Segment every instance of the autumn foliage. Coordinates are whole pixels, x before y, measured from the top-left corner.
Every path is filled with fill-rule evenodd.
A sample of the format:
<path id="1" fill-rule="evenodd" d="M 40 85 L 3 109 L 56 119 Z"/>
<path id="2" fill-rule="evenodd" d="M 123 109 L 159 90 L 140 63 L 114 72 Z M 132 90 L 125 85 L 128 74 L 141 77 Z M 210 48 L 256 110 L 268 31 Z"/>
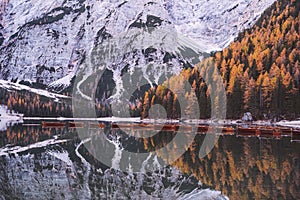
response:
<path id="1" fill-rule="evenodd" d="M 213 59 L 218 69 L 223 80 L 227 93 L 227 118 L 240 118 L 244 112 L 250 112 L 258 119 L 268 118 L 269 119 L 294 118 L 300 116 L 300 42 L 299 38 L 300 6 L 300 2 L 295 0 L 281 0 L 275 2 L 262 16 L 258 21 L 254 27 L 241 33 L 235 42 L 221 52 L 214 53 L 210 59 Z M 205 83 L 205 78 L 200 75 L 201 68 L 199 69 L 184 69 L 181 74 L 186 77 L 192 87 L 196 91 L 197 99 L 191 98 L 191 91 L 185 91 L 186 101 L 193 105 L 198 100 L 201 113 L 201 118 L 207 118 L 211 116 L 210 110 L 212 105 L 217 106 L 218 100 L 210 98 L 210 92 L 209 88 Z M 165 107 L 169 118 L 177 118 L 180 114 L 173 108 L 178 106 L 176 103 L 176 96 L 169 91 L 163 85 L 153 88 L 147 92 L 140 104 L 134 109 L 140 111 L 143 117 L 147 117 L 147 111 L 153 103 L 160 103 Z M 175 88 L 184 88 L 183 81 L 175 81 Z M 137 107 L 142 105 L 142 109 Z M 210 63 L 205 60 L 204 63 Z"/>

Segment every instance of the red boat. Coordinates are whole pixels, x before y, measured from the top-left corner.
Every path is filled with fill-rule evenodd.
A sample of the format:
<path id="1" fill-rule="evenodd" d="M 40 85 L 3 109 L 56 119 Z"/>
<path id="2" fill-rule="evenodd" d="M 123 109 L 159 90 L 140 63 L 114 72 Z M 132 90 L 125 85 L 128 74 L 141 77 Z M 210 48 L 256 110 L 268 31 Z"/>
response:
<path id="1" fill-rule="evenodd" d="M 176 125 L 172 124 L 165 124 L 162 129 L 162 131 L 176 131 L 177 127 Z"/>
<path id="2" fill-rule="evenodd" d="M 100 128 L 101 129 L 105 128 L 105 124 L 101 123 L 90 123 L 89 126 L 89 128 L 95 129 Z"/>
<path id="3" fill-rule="evenodd" d="M 148 124 L 133 124 L 132 127 L 133 130 L 149 130 L 153 129 L 152 125 Z"/>
<path id="4" fill-rule="evenodd" d="M 42 122 L 42 127 L 45 128 L 61 128 L 66 126 L 66 123 L 64 122 Z"/>
<path id="5" fill-rule="evenodd" d="M 186 126 L 176 125 L 177 130 L 176 128 L 176 130 L 184 132 L 192 132 L 193 129 L 192 126 Z"/>
<path id="6" fill-rule="evenodd" d="M 209 128 L 209 126 L 198 126 L 197 131 L 199 133 L 204 133 L 208 132 Z"/>
<path id="7" fill-rule="evenodd" d="M 269 137 L 274 135 L 274 129 L 270 128 L 259 128 L 260 134 L 260 136 L 268 136 L 266 137 L 270 136 Z"/>
<path id="8" fill-rule="evenodd" d="M 119 127 L 117 123 L 112 123 L 111 126 L 112 129 L 119 129 Z"/>
<path id="9" fill-rule="evenodd" d="M 170 124 L 153 124 L 155 125 L 151 125 L 151 129 L 153 130 L 160 131 L 176 131 L 178 127 L 176 126 L 178 125 Z"/>
<path id="10" fill-rule="evenodd" d="M 237 129 L 237 133 L 238 135 L 253 136 L 259 136 L 260 134 L 260 130 L 256 128 L 248 128 L 238 127 Z"/>
<path id="11" fill-rule="evenodd" d="M 222 129 L 222 133 L 228 135 L 233 135 L 235 130 L 233 127 L 223 127 Z"/>
<path id="12" fill-rule="evenodd" d="M 119 123 L 118 126 L 120 129 L 123 129 L 128 128 L 126 129 L 131 128 L 132 128 L 133 125 L 131 124 Z"/>
<path id="13" fill-rule="evenodd" d="M 275 128 L 273 134 L 275 137 L 279 138 L 283 135 L 281 135 L 281 130 L 279 128 Z"/>
<path id="14" fill-rule="evenodd" d="M 86 125 L 82 122 L 69 122 L 69 128 L 84 128 L 85 126 Z"/>

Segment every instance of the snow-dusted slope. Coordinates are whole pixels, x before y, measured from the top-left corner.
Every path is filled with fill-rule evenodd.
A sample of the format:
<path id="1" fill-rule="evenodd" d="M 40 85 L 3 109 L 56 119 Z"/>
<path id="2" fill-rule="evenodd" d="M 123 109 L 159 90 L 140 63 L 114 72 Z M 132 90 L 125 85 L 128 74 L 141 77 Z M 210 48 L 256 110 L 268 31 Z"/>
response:
<path id="1" fill-rule="evenodd" d="M 126 1 L 106 0 L 101 1 L 97 0 L 75 0 L 71 1 L 59 0 L 1 0 L 0 8 L 0 79 L 35 82 L 49 84 L 53 87 L 69 84 L 74 75 L 78 73 L 79 67 L 95 44 L 100 44 L 108 37 L 115 37 L 133 27 L 137 27 L 144 23 L 148 27 L 159 25 L 163 29 L 179 34 L 178 42 L 187 46 L 198 47 L 196 52 L 216 50 L 224 47 L 243 29 L 251 26 L 258 17 L 274 0 L 233 0 L 229 1 L 205 0 L 153 0 Z M 181 39 L 186 37 L 190 39 Z"/>
<path id="2" fill-rule="evenodd" d="M 237 37 L 238 33 L 244 29 L 251 27 L 260 16 L 264 10 L 272 4 L 276 0 L 226 0 L 222 1 L 218 0 L 164 0 L 164 4 L 172 21 L 175 25 L 178 32 L 195 39 L 198 42 L 206 45 L 212 49 L 208 50 L 220 50 L 225 47 Z"/>
<path id="3" fill-rule="evenodd" d="M 59 101 L 60 99 L 64 99 L 69 98 L 71 97 L 67 96 L 50 92 L 46 91 L 48 90 L 38 89 L 32 88 L 28 86 L 16 83 L 10 82 L 11 81 L 0 80 L 0 88 L 3 88 L 8 90 L 12 90 L 21 91 L 23 90 L 31 92 L 39 95 L 53 99 L 56 101 Z"/>

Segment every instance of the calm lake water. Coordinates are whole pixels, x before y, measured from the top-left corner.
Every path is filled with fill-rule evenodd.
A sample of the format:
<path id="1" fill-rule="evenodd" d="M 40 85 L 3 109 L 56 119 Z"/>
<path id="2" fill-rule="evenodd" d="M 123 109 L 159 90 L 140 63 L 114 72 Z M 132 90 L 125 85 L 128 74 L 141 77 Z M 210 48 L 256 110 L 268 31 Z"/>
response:
<path id="1" fill-rule="evenodd" d="M 281 137 L 280 139 L 252 137 L 239 137 L 235 135 L 226 135 L 220 136 L 213 150 L 204 157 L 199 159 L 198 152 L 206 135 L 202 134 L 196 135 L 194 142 L 184 154 L 169 166 L 159 166 L 153 171 L 147 169 L 151 165 L 159 165 L 160 160 L 169 155 L 159 154 L 155 156 L 135 159 L 126 157 L 124 151 L 138 152 L 143 153 L 152 151 L 163 146 L 171 141 L 177 133 L 173 132 L 160 132 L 155 136 L 146 139 L 140 137 L 146 134 L 146 130 L 133 130 L 139 138 L 131 137 L 122 130 L 107 128 L 103 129 L 91 128 L 83 129 L 87 134 L 79 137 L 78 132 L 75 128 L 42 128 L 41 122 L 28 122 L 22 125 L 16 125 L 0 132 L 0 199 L 206 199 L 300 199 L 300 142 L 291 142 L 291 137 Z M 109 163 L 103 163 L 93 157 L 97 153 Z M 175 151 L 179 144 L 173 144 L 170 152 Z M 117 168 L 127 168 L 128 172 L 123 172 Z M 180 133 L 190 138 L 191 133 Z M 133 172 L 139 169 L 143 172 Z"/>

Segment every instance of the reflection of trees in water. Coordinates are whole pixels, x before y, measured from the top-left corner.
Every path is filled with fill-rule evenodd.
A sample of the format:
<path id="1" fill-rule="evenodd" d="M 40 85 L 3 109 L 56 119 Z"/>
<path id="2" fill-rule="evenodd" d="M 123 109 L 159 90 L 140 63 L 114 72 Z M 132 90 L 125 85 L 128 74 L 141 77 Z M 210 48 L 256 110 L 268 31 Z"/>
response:
<path id="1" fill-rule="evenodd" d="M 173 164 L 186 173 L 192 173 L 205 184 L 210 185 L 221 191 L 232 199 L 249 199 L 247 198 L 261 199 L 272 198 L 295 199 L 299 198 L 300 194 L 299 190 L 300 186 L 300 145 L 295 143 L 291 144 L 289 140 L 283 139 L 279 141 L 275 140 L 260 140 L 256 138 L 237 138 L 229 136 L 221 138 L 213 151 L 204 158 L 200 159 L 197 156 L 203 136 L 199 136 L 188 152 Z"/>
<path id="2" fill-rule="evenodd" d="M 195 142 L 190 147 L 186 153 L 173 164 L 186 174 L 192 173 L 203 183 L 216 189 L 227 195 L 232 199 L 243 199 L 247 198 L 262 199 L 270 198 L 295 199 L 300 196 L 299 190 L 300 186 L 300 145 L 297 143 L 291 143 L 287 137 L 280 140 L 260 140 L 256 138 L 237 138 L 233 136 L 227 136 L 221 137 L 213 150 L 205 158 L 199 159 L 197 155 L 205 135 L 197 135 Z M 60 135 L 60 138 L 69 138 L 72 140 L 66 144 L 60 144 L 69 154 L 74 162 L 79 162 L 74 152 L 74 147 L 80 143 L 79 139 L 75 130 L 66 128 L 62 129 L 45 129 L 39 127 L 14 126 L 5 131 L 0 132 L 0 148 L 8 144 L 24 146 L 52 138 L 56 135 Z M 141 139 L 137 139 L 133 137 L 127 137 L 126 134 L 119 131 L 105 131 L 105 134 L 111 139 L 118 137 L 124 148 L 133 151 L 152 151 L 165 145 L 174 138 L 174 133 L 161 132 L 158 136 Z M 83 146 L 78 150 L 93 167 L 92 171 L 100 168 L 104 170 L 108 168 L 95 159 Z M 147 131 L 143 130 L 135 130 L 136 136 L 140 137 L 145 135 Z M 97 150 L 99 142 L 93 141 L 91 144 L 92 149 Z M 167 149 L 171 152 L 180 146 L 175 144 Z M 113 157 L 114 152 L 101 152 Z M 94 133 L 101 136 L 102 132 L 98 130 Z M 158 155 L 164 160 L 168 155 Z M 97 188 L 99 186 L 95 185 L 93 187 Z"/>
<path id="3" fill-rule="evenodd" d="M 179 170 L 169 167 L 150 173 L 127 173 L 112 169 L 104 165 L 92 156 L 90 152 L 86 149 L 84 145 L 80 146 L 79 153 L 87 162 L 83 162 L 75 150 L 80 141 L 75 130 L 66 128 L 62 129 L 43 129 L 40 127 L 32 127 L 16 126 L 4 132 L 1 132 L 1 145 L 2 147 L 8 144 L 25 146 L 51 138 L 57 135 L 59 139 L 64 138 L 70 138 L 71 140 L 65 143 L 61 143 L 44 147 L 31 149 L 11 156 L 0 156 L 0 198 L 7 197 L 8 199 L 16 197 L 32 199 L 44 199 L 46 198 L 55 199 L 59 198 L 64 199 L 129 199 L 143 198 L 147 199 L 152 198 L 162 199 L 166 196 L 175 199 L 200 187 L 197 180 L 194 176 L 182 175 Z M 135 141 L 134 138 L 127 138 L 118 130 L 104 132 L 108 138 L 113 139 L 118 135 L 123 137 L 120 139 L 124 142 L 124 147 Z M 100 136 L 104 133 L 100 129 L 96 129 L 86 134 L 88 139 L 93 131 L 93 136 Z M 92 140 L 92 144 L 96 152 L 97 145 L 101 145 L 99 140 Z M 141 139 L 139 144 L 133 148 L 142 148 L 143 144 Z M 113 152 L 100 152 L 108 156 L 113 156 Z"/>
<path id="4" fill-rule="evenodd" d="M 73 130 L 69 130 L 65 128 L 43 128 L 40 126 L 28 126 L 16 125 L 12 127 L 10 127 L 5 131 L 0 131 L 0 147 L 2 147 L 8 144 L 12 145 L 13 146 L 26 146 L 32 144 L 49 139 L 51 139 L 55 136 L 61 136 L 61 138 L 71 138 L 76 134 Z"/>

